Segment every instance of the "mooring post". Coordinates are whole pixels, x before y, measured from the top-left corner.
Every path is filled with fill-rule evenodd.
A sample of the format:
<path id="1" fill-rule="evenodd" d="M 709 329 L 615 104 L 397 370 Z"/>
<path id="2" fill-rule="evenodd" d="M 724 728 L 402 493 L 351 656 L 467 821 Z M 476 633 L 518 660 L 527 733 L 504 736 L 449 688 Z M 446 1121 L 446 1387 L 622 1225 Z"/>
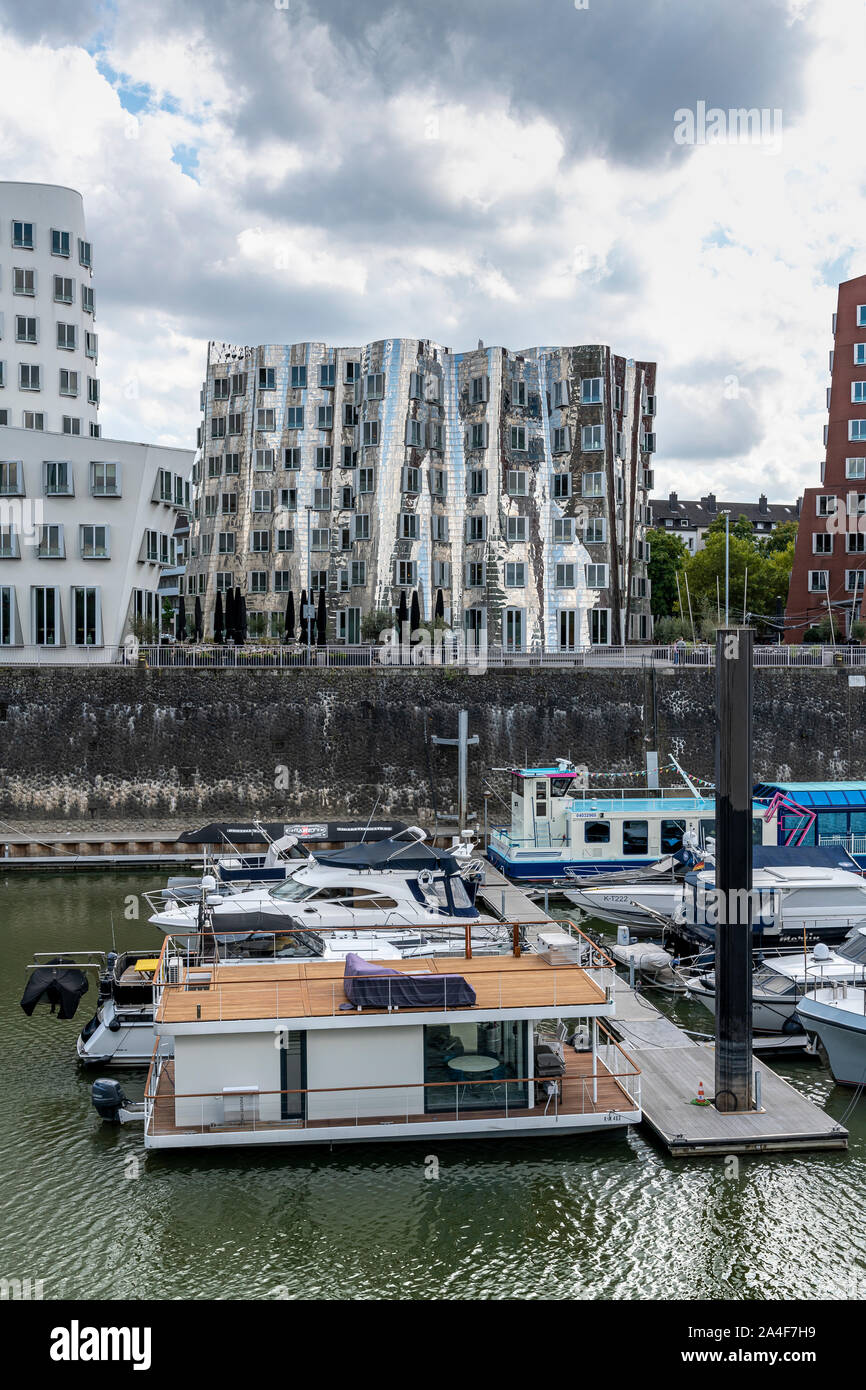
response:
<path id="1" fill-rule="evenodd" d="M 751 628 L 719 628 L 716 639 L 716 881 L 717 918 L 715 960 L 716 997 L 715 1105 L 720 1112 L 752 1110 L 752 799 L 752 672 L 754 633 Z"/>

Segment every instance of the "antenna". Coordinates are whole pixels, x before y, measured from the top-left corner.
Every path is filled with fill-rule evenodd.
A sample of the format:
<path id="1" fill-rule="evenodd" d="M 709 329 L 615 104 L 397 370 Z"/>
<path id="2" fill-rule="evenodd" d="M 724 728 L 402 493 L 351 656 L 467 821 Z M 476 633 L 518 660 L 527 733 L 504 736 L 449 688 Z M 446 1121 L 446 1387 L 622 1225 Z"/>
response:
<path id="1" fill-rule="evenodd" d="M 361 843 L 364 843 L 366 839 L 366 835 L 369 829 L 379 803 L 382 794 L 380 790 L 373 808 L 361 839 Z"/>

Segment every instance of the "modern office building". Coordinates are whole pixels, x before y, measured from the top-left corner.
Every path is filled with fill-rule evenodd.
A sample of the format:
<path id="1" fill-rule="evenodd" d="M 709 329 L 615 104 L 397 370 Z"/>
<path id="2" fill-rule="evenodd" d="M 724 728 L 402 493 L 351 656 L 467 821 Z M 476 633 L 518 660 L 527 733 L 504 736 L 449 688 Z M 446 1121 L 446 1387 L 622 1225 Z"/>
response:
<path id="1" fill-rule="evenodd" d="M 703 548 L 708 530 L 715 521 L 729 513 L 732 525 L 744 516 L 752 525 L 757 538 L 769 536 L 782 524 L 799 521 L 801 501 L 791 504 L 769 503 L 766 495 L 761 494 L 757 502 L 721 501 L 712 493 L 695 500 L 682 499 L 673 490 L 667 498 L 653 498 L 650 502 L 652 526 L 676 535 L 693 555 Z"/>
<path id="2" fill-rule="evenodd" d="M 441 614 L 452 628 L 520 651 L 538 643 L 552 648 L 649 639 L 651 632 L 646 540 L 656 406 L 655 364 L 627 359 L 602 346 L 540 347 L 516 353 L 500 347 L 456 353 L 429 340 L 389 339 L 354 348 L 333 348 L 321 343 L 250 347 L 210 343 L 193 493 L 193 518 L 185 593 L 202 598 L 206 633 L 211 633 L 216 594 L 240 587 L 250 616 L 277 636 L 290 593 L 297 613 L 302 591 L 327 594 L 328 641 L 358 643 L 370 618 L 416 597 L 422 622 Z"/>
<path id="3" fill-rule="evenodd" d="M 95 325 L 92 247 L 87 235 L 81 193 L 62 187 L 29 183 L 0 182 L 0 424 L 83 437 L 98 437 L 99 380 L 97 375 L 98 341 Z"/>
<path id="4" fill-rule="evenodd" d="M 866 616 L 864 601 L 864 577 L 866 573 L 866 274 L 840 284 L 833 322 L 834 345 L 830 357 L 831 384 L 827 391 L 828 422 L 825 428 L 825 456 L 819 487 L 806 489 L 786 612 L 786 641 L 801 642 L 806 631 L 832 613 L 841 636 L 850 633 L 852 624 Z"/>
<path id="5" fill-rule="evenodd" d="M 32 647 L 69 661 L 86 659 L 89 648 L 120 645 L 129 634 L 151 639 L 159 633 L 161 614 L 160 578 L 176 561 L 175 532 L 178 519 L 188 508 L 193 451 L 102 439 L 97 418 L 99 391 L 92 280 L 93 250 L 87 237 L 81 194 L 66 188 L 24 183 L 0 183 L 0 664 L 15 663 Z"/>

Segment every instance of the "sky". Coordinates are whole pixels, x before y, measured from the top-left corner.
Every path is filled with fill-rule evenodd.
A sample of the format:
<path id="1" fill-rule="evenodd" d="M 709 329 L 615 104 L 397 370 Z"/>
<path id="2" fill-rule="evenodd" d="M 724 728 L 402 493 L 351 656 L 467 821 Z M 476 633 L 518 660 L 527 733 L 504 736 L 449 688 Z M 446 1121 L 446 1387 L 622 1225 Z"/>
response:
<path id="1" fill-rule="evenodd" d="M 0 0 L 0 179 L 63 183 L 81 190 L 94 253 L 104 436 L 193 447 L 208 339 L 247 344 L 318 340 L 345 346 L 396 336 L 432 338 L 451 348 L 607 343 L 620 355 L 659 362 L 655 493 L 789 501 L 819 479 L 832 316 L 838 282 L 866 272 L 866 163 L 861 155 L 866 78 L 866 7 L 861 0 L 624 0 L 250 0 Z M 764 113 L 762 125 L 744 133 L 730 113 L 742 108 Z"/>

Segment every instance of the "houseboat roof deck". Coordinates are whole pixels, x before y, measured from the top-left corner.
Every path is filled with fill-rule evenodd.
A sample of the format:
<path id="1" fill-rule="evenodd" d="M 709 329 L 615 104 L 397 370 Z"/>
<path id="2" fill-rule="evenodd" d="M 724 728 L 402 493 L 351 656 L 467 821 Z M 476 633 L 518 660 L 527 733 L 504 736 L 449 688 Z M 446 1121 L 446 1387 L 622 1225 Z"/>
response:
<path id="1" fill-rule="evenodd" d="M 581 804 L 581 808 L 600 814 L 615 814 L 626 812 L 630 815 L 658 813 L 669 815 L 693 813 L 696 808 L 715 814 L 715 796 L 708 797 L 683 795 L 679 788 L 676 795 L 648 795 L 631 792 L 629 788 L 613 796 L 608 788 L 603 796 L 583 789 L 571 795 L 570 799 Z M 764 807 L 753 808 L 763 811 Z"/>
<path id="2" fill-rule="evenodd" d="M 263 961 L 261 970 L 250 965 L 207 963 L 182 968 L 177 983 L 161 986 L 156 1023 L 175 1024 L 282 1018 L 330 1017 L 357 1021 L 358 1012 L 344 991 L 344 963 L 337 961 Z M 475 990 L 476 1004 L 459 1007 L 462 1013 L 493 1009 L 523 1009 L 597 1006 L 609 1002 L 606 990 L 582 967 L 568 963 L 553 965 L 541 955 L 529 954 L 520 956 L 497 956 L 402 959 L 380 963 L 387 969 L 414 975 L 426 973 L 463 977 Z M 400 1008 L 401 1015 L 441 1011 L 435 1007 Z M 389 1014 L 386 1008 L 363 1007 L 363 1015 Z"/>

